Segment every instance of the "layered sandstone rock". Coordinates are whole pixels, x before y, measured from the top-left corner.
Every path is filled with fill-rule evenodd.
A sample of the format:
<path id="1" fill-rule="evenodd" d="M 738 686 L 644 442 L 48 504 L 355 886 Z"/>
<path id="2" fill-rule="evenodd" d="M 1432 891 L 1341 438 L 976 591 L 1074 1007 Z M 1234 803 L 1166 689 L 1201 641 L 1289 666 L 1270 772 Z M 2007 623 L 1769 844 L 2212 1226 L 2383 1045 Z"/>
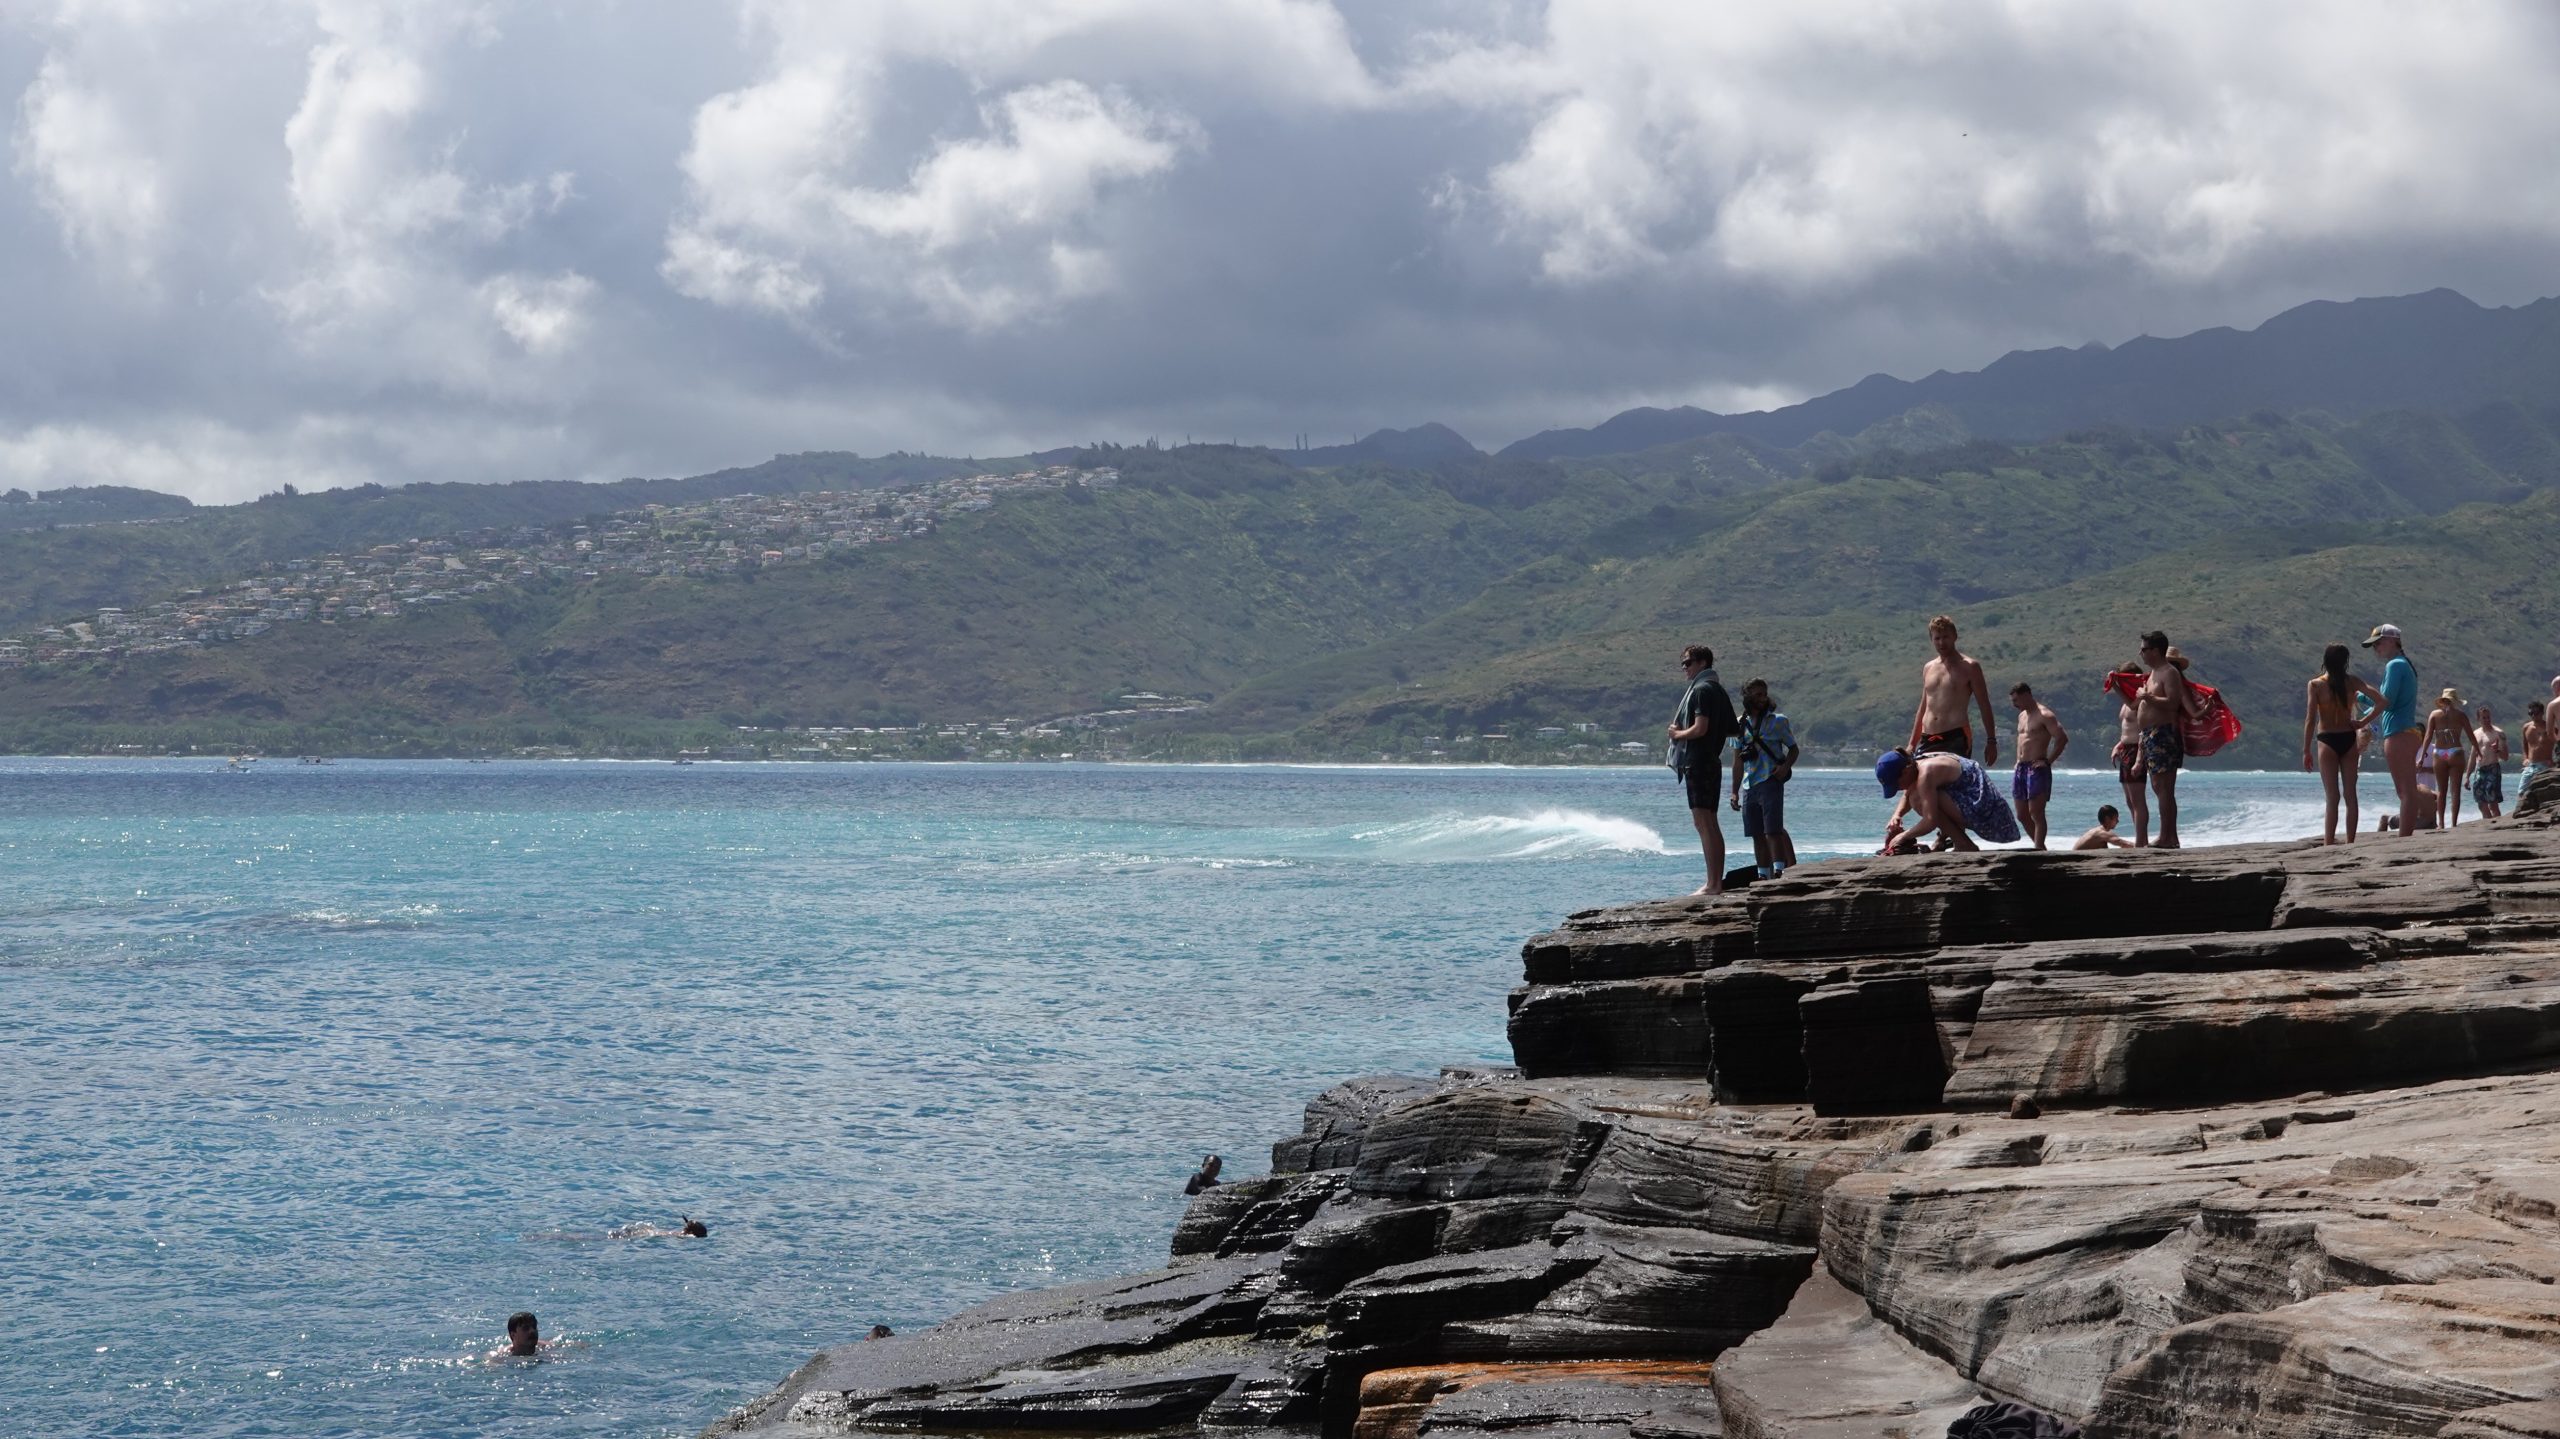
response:
<path id="1" fill-rule="evenodd" d="M 2103 1436 L 2560 1435 L 2560 833 L 2536 818 L 2332 850 L 2284 845 L 2182 853 L 1936 855 L 1812 865 L 1738 894 L 1586 912 L 1528 943 L 1510 1022 L 1519 1071 L 1352 1081 L 1310 1104 L 1303 1133 L 1274 1146 L 1274 1175 L 1203 1193 L 1175 1229 L 1173 1268 L 1132 1279 L 1008 1297 L 917 1336 L 830 1350 L 722 1431 L 1308 1429 L 1389 1439 L 1464 1431 L 1590 1439 L 1931 1435 L 1986 1398 L 2030 1403 Z"/>

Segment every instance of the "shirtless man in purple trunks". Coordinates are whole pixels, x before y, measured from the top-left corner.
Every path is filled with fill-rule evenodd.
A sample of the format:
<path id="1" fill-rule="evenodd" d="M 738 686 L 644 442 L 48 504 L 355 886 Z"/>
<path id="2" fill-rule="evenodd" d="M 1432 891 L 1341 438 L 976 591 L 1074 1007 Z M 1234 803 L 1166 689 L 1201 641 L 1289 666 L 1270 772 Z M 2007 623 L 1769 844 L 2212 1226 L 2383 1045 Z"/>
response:
<path id="1" fill-rule="evenodd" d="M 2069 735 L 2051 707 L 2041 704 L 2025 681 L 2011 687 L 2010 698 L 2018 713 L 2016 737 L 2017 755 L 2011 796 L 2022 828 L 2035 849 L 2046 848 L 2047 830 L 2046 811 L 2053 787 L 2052 770 L 2069 744 Z"/>

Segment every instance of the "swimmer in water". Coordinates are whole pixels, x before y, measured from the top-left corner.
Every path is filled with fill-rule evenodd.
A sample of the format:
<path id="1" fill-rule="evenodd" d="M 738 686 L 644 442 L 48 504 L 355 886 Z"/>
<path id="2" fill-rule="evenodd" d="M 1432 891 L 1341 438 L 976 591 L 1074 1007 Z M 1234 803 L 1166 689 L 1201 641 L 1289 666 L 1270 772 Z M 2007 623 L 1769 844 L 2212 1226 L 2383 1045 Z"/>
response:
<path id="1" fill-rule="evenodd" d="M 1216 1154 L 1205 1155 L 1198 1170 L 1186 1181 L 1185 1194 L 1196 1195 L 1219 1184 L 1223 1160 Z"/>
<path id="2" fill-rule="evenodd" d="M 645 1222 L 640 1222 L 616 1227 L 607 1231 L 605 1237 L 609 1239 L 708 1238 L 707 1224 L 690 1216 L 682 1216 L 679 1227 L 669 1228 Z"/>
<path id="3" fill-rule="evenodd" d="M 506 1322 L 506 1343 L 504 1347 L 490 1351 L 486 1357 L 490 1361 L 522 1357 L 536 1357 L 546 1345 L 540 1340 L 537 1316 L 529 1311 L 520 1311 L 511 1315 Z"/>
<path id="4" fill-rule="evenodd" d="M 866 1336 L 866 1340 L 876 1340 L 894 1337 L 894 1332 L 887 1324 L 875 1324 Z"/>

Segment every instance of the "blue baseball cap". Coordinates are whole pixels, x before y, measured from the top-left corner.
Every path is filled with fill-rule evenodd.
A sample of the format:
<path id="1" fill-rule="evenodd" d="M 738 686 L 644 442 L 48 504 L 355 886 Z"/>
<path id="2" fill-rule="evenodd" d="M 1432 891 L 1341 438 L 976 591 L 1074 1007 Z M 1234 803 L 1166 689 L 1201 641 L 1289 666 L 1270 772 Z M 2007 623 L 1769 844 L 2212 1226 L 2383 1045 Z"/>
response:
<path id="1" fill-rule="evenodd" d="M 1911 758 L 1898 750 L 1880 754 L 1874 768 L 1875 776 L 1885 794 L 1890 795 L 1899 791 L 1902 786 L 1902 777 Z"/>

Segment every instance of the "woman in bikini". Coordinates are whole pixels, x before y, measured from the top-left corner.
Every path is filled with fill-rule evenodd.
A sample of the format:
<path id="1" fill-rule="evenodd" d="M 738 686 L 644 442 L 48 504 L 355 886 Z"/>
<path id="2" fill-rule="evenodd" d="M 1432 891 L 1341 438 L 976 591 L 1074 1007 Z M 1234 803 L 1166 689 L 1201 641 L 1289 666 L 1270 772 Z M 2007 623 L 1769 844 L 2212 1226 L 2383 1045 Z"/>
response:
<path id="1" fill-rule="evenodd" d="M 2470 759 L 2470 722 L 2457 689 L 2443 689 L 2433 711 L 2428 716 L 2422 738 L 2422 758 L 2435 779 L 2437 827 L 2446 830 L 2458 824 L 2463 780 Z"/>
<path id="2" fill-rule="evenodd" d="M 2323 844 L 2337 844 L 2342 798 L 2347 842 L 2352 843 L 2359 828 L 2356 753 L 2381 699 L 2373 686 L 2349 671 L 2350 648 L 2343 644 L 2330 644 L 2324 652 L 2322 672 L 2308 681 L 2303 736 L 2303 767 L 2320 775 L 2326 802 Z M 2358 705 L 2358 699 L 2371 697 L 2372 707 Z"/>

